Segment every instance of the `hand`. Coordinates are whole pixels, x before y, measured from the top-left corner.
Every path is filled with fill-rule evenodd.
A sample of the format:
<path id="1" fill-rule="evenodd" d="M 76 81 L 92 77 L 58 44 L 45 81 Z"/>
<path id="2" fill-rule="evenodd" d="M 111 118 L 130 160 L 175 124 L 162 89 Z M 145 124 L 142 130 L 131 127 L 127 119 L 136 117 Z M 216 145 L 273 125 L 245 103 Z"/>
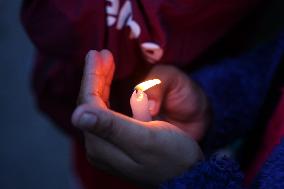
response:
<path id="1" fill-rule="evenodd" d="M 158 65 L 153 67 L 145 80 L 157 78 L 163 82 L 161 84 L 147 90 L 146 93 L 148 97 L 149 101 L 151 105 L 150 112 L 153 117 L 157 116 L 161 119 L 170 123 L 176 126 L 192 137 L 196 140 L 200 140 L 202 139 L 207 126 L 210 120 L 210 110 L 208 101 L 205 94 L 203 92 L 189 77 L 182 72 L 176 68 L 172 66 Z"/>
<path id="2" fill-rule="evenodd" d="M 167 122 L 161 121 L 142 122 L 113 111 L 108 108 L 108 99 L 111 81 L 114 70 L 114 64 L 112 56 L 109 51 L 104 50 L 100 52 L 90 51 L 88 55 L 80 93 L 80 101 L 84 103 L 78 107 L 73 114 L 72 119 L 73 124 L 84 132 L 85 140 L 85 144 L 88 157 L 93 164 L 98 167 L 105 170 L 123 175 L 129 178 L 143 183 L 152 184 L 156 184 L 180 174 L 189 168 L 202 158 L 202 153 L 196 141 L 186 134 L 179 128 Z"/>

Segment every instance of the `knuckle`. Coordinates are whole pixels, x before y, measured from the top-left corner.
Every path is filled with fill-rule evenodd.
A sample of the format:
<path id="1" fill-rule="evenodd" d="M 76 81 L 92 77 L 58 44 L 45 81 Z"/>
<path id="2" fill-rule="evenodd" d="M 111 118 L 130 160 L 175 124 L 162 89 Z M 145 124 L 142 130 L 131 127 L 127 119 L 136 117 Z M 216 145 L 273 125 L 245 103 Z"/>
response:
<path id="1" fill-rule="evenodd" d="M 101 91 L 97 90 L 93 90 L 95 91 L 90 91 L 86 92 L 85 97 L 85 98 L 89 99 L 87 98 L 101 97 L 102 95 Z"/>
<path id="2" fill-rule="evenodd" d="M 87 154 L 89 153 L 86 154 L 88 162 L 93 166 L 100 169 L 100 170 L 107 171 L 108 169 L 106 163 L 105 163 L 100 159 L 102 158 L 99 158 L 93 155 L 94 154 Z"/>
<path id="3" fill-rule="evenodd" d="M 102 96 L 102 95 L 100 91 L 96 90 L 94 91 L 86 91 L 84 94 L 80 95 L 79 96 L 79 97 L 77 101 L 78 104 L 81 104 L 93 102 L 95 99 L 103 97 Z"/>
<path id="4" fill-rule="evenodd" d="M 93 153 L 93 149 L 88 145 L 86 145 L 86 155 L 89 161 L 90 159 L 92 161 L 97 159 L 97 158 L 94 152 Z"/>
<path id="5" fill-rule="evenodd" d="M 97 129 L 96 132 L 99 133 L 102 138 L 110 138 L 115 136 L 116 135 L 116 131 L 115 127 L 114 120 L 111 115 L 109 115 L 106 111 L 100 110 L 98 112 L 99 121 L 98 122 L 99 126 L 95 128 Z"/>
<path id="6" fill-rule="evenodd" d="M 141 152 L 143 154 L 153 155 L 156 154 L 156 148 L 158 140 L 156 139 L 158 138 L 157 133 L 150 129 L 151 130 L 145 130 L 144 140 L 139 141 L 138 148 Z"/>

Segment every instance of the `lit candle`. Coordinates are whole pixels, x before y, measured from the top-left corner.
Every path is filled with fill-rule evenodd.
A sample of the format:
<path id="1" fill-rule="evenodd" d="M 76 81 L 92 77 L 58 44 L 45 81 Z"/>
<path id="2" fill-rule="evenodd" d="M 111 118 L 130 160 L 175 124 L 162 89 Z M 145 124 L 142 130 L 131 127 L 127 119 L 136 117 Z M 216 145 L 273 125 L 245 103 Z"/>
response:
<path id="1" fill-rule="evenodd" d="M 162 82 L 158 79 L 152 79 L 154 80 L 149 80 L 141 83 L 136 86 L 135 86 L 134 90 L 135 89 L 130 99 L 130 103 L 133 115 L 133 119 L 134 118 L 141 121 L 151 121 L 152 119 L 150 114 L 149 107 L 148 98 L 146 93 L 144 93 L 144 91 L 156 85 L 161 83 Z"/>

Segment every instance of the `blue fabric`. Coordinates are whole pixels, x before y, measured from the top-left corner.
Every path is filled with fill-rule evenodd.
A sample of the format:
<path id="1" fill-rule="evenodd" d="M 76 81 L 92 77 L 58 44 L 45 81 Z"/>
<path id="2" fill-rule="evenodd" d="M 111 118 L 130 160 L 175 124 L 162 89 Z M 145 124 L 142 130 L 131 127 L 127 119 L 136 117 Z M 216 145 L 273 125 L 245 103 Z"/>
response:
<path id="1" fill-rule="evenodd" d="M 174 179 L 164 183 L 160 188 L 163 189 L 195 189 L 199 188 L 214 189 L 220 189 L 224 188 L 229 189 L 241 189 L 241 184 L 243 177 L 239 170 L 239 168 L 236 162 L 224 156 L 219 158 L 217 155 L 214 155 L 208 160 L 200 163 L 194 167 L 194 168 L 180 176 L 175 178 Z"/>
<path id="2" fill-rule="evenodd" d="M 284 139 L 282 139 L 281 143 L 274 149 L 271 155 L 262 168 L 256 179 L 252 188 L 263 189 L 268 189 L 266 188 L 273 189 L 283 189 L 284 187 Z"/>
<path id="3" fill-rule="evenodd" d="M 214 113 L 212 126 L 206 137 L 204 148 L 204 153 L 209 154 L 215 151 L 219 148 L 230 143 L 239 137 L 244 136 L 254 125 L 256 119 L 259 114 L 260 109 L 269 89 L 270 83 L 284 53 L 284 35 L 280 35 L 278 39 L 270 43 L 258 48 L 251 52 L 247 53 L 240 57 L 234 58 L 227 58 L 215 64 L 209 65 L 195 72 L 191 76 L 203 89 L 207 95 L 212 106 L 213 112 Z"/>
<path id="4" fill-rule="evenodd" d="M 223 157 L 219 157 L 214 154 L 209 160 L 201 162 L 190 170 L 183 174 L 164 183 L 160 187 L 160 189 L 226 189 L 242 189 L 242 179 L 243 177 L 238 167 L 237 163 L 229 158 Z M 266 163 L 265 163 L 250 189 L 284 189 L 284 138 L 281 143 L 275 148 L 272 154 Z"/>
<path id="5" fill-rule="evenodd" d="M 192 74 L 192 78 L 199 83 L 207 95 L 211 103 L 214 114 L 213 123 L 204 145 L 205 152 L 208 154 L 242 136 L 253 127 L 263 102 L 268 92 L 273 76 L 277 69 L 284 54 L 284 35 L 280 35 L 278 39 L 264 46 L 258 48 L 238 58 L 227 58 L 215 64 L 206 66 Z M 228 158 L 223 157 L 219 158 L 215 154 L 206 161 L 201 162 L 180 176 L 172 179 L 164 183 L 159 187 L 162 189 L 189 189 L 193 188 L 198 189 L 220 189 L 224 188 L 231 189 L 242 188 L 242 177 L 237 165 L 237 163 Z M 276 148 L 269 159 L 265 164 L 259 174 L 252 187 L 256 189 L 277 188 L 284 188 L 284 139 L 281 144 Z"/>

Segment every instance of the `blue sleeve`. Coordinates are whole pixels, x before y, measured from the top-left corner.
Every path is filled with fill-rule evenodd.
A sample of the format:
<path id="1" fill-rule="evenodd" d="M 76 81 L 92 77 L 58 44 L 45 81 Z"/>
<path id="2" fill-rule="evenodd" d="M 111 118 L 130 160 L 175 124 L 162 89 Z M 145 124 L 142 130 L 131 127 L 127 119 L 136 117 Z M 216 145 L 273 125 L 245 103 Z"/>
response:
<path id="1" fill-rule="evenodd" d="M 220 189 L 224 188 L 229 189 L 241 189 L 243 181 L 243 176 L 239 169 L 238 164 L 230 158 L 224 157 L 219 157 L 215 153 L 209 160 L 200 162 L 189 170 L 180 176 L 174 178 L 163 183 L 160 187 L 160 189 L 200 189 L 198 188 L 207 189 Z M 284 137 L 280 144 L 275 148 L 270 156 L 263 166 L 250 189 L 258 189 L 277 188 L 281 189 L 284 188 Z"/>
<path id="2" fill-rule="evenodd" d="M 282 56 L 284 55 L 284 35 L 280 35 L 278 39 L 241 56 L 237 57 L 226 58 L 216 63 L 202 67 L 201 69 L 195 71 L 191 76 L 203 89 L 207 95 L 212 106 L 212 112 L 214 113 L 211 127 L 204 142 L 204 150 L 206 154 L 209 154 L 238 138 L 243 136 L 254 126 L 261 107 L 270 87 L 271 82 L 279 64 Z"/>
<path id="3" fill-rule="evenodd" d="M 210 159 L 201 162 L 182 175 L 166 182 L 161 185 L 159 189 L 200 189 L 198 188 L 207 189 L 224 189 L 222 188 L 231 189 L 241 189 L 242 187 L 243 176 L 240 171 L 237 163 L 231 159 L 224 156 L 219 158 L 217 155 L 213 155 Z"/>
<path id="4" fill-rule="evenodd" d="M 200 189 L 198 188 L 207 189 L 241 189 L 242 187 L 243 177 L 236 162 L 226 157 L 218 157 L 217 155 L 213 155 L 210 159 L 206 161 L 200 162 L 189 170 L 180 176 L 174 178 L 163 183 L 160 187 L 160 189 Z M 284 137 L 280 144 L 275 148 L 270 156 L 263 166 L 250 189 L 258 189 L 277 188 L 281 189 L 284 188 Z"/>
<path id="5" fill-rule="evenodd" d="M 270 156 L 263 166 L 253 184 L 252 188 L 257 189 L 277 188 L 282 189 L 284 188 L 284 138 L 283 138 L 280 144 L 276 147 L 275 148 Z"/>
<path id="6" fill-rule="evenodd" d="M 219 147 L 230 142 L 238 137 L 243 136 L 254 124 L 264 100 L 268 92 L 272 80 L 281 61 L 284 56 L 284 34 L 278 40 L 257 49 L 238 58 L 228 58 L 215 64 L 209 65 L 192 73 L 191 77 L 200 84 L 210 100 L 214 114 L 213 123 L 204 145 L 208 150 L 214 151 Z M 229 158 L 225 157 L 220 157 L 215 154 L 205 161 L 200 162 L 182 175 L 167 181 L 160 186 L 160 189 L 218 189 L 222 188 L 231 189 L 242 189 L 243 177 L 236 162 Z M 276 148 L 272 155 L 263 167 L 252 188 L 261 189 L 274 187 L 275 188 L 284 188 L 284 138 L 281 145 Z"/>

